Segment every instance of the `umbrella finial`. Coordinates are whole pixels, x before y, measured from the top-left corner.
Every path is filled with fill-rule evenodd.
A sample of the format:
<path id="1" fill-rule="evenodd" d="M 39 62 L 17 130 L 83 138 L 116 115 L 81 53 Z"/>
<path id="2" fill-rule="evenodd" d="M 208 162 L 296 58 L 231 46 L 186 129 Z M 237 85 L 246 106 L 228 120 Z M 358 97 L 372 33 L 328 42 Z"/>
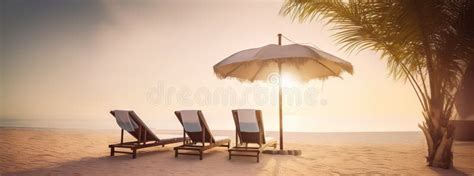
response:
<path id="1" fill-rule="evenodd" d="M 281 42 L 282 34 L 280 33 L 277 34 L 278 38 L 278 45 L 282 46 L 280 45 L 282 45 Z"/>

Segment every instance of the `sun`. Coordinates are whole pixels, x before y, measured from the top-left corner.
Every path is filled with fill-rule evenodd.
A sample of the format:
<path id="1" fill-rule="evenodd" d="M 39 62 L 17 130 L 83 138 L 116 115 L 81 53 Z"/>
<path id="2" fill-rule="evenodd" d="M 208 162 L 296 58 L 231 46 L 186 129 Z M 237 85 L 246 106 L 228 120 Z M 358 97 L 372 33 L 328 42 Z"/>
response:
<path id="1" fill-rule="evenodd" d="M 293 75 L 286 73 L 287 74 L 282 74 L 281 79 L 282 83 L 282 87 L 293 87 L 298 86 L 299 82 L 295 79 Z"/>

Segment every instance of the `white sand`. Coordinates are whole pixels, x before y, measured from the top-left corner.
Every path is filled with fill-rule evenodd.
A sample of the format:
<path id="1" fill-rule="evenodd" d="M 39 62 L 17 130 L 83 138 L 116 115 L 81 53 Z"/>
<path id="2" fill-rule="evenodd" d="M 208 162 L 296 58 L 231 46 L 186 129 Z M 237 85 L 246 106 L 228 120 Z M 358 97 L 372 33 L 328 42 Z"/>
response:
<path id="1" fill-rule="evenodd" d="M 367 175 L 386 174 L 419 175 L 474 175 L 474 142 L 456 142 L 454 148 L 455 168 L 450 170 L 440 169 L 435 169 L 425 166 L 426 147 L 422 134 L 414 132 L 409 133 L 287 133 L 287 148 L 303 150 L 303 155 L 298 157 L 288 156 L 262 155 L 260 163 L 256 163 L 254 158 L 239 158 L 235 157 L 231 160 L 227 159 L 228 155 L 224 148 L 209 150 L 202 161 L 193 156 L 181 156 L 175 159 L 170 145 L 164 148 L 156 147 L 140 151 L 137 159 L 131 159 L 131 155 L 121 155 L 110 157 L 107 145 L 118 141 L 119 134 L 118 130 L 72 130 L 50 129 L 8 128 L 0 128 L 0 175 L 165 175 L 328 175 L 358 174 Z M 229 135 L 233 132 L 216 132 L 220 135 L 225 134 Z"/>

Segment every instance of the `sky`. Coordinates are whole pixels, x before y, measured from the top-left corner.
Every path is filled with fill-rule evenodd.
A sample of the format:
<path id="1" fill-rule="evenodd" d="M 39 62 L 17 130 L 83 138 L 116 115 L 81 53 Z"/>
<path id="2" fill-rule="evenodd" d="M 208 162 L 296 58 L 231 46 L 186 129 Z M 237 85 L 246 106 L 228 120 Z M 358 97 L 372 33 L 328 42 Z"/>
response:
<path id="1" fill-rule="evenodd" d="M 386 68 L 386 60 L 380 58 L 379 54 L 371 50 L 348 54 L 330 36 L 335 32 L 318 21 L 300 23 L 278 13 L 284 1 L 272 0 L 245 1 L 215 0 L 98 1 L 80 0 L 65 1 L 57 0 L 5 0 L 1 2 L 0 114 L 0 126 L 118 129 L 109 111 L 116 109 L 133 109 L 152 128 L 177 130 L 181 127 L 173 112 L 177 110 L 190 109 L 202 109 L 210 128 L 218 130 L 234 130 L 231 109 L 246 108 L 262 109 L 266 130 L 278 130 L 277 88 L 273 83 L 242 83 L 236 80 L 219 80 L 213 72 L 212 66 L 237 51 L 277 43 L 277 33 L 281 33 L 293 41 L 283 40 L 283 44 L 308 43 L 352 63 L 354 67 L 354 75 L 344 74 L 339 78 L 301 83 L 292 81 L 290 76 L 285 79 L 284 127 L 285 131 L 320 132 L 384 131 L 418 131 L 417 125 L 422 121 L 421 108 L 409 84 L 391 79 Z"/>

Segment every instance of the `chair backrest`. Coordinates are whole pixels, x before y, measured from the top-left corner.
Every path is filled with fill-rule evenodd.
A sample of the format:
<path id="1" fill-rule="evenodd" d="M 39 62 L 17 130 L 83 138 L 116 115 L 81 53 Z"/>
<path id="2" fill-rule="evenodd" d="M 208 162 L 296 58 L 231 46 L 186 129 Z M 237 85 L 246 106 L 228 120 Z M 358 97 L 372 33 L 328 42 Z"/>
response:
<path id="1" fill-rule="evenodd" d="M 257 119 L 256 110 L 250 109 L 238 109 L 237 112 L 238 121 L 241 133 L 242 132 L 260 132 Z"/>
<path id="2" fill-rule="evenodd" d="M 265 138 L 262 116 L 261 110 L 249 109 L 238 109 L 236 110 L 232 110 L 232 115 L 233 113 L 234 120 L 236 127 L 236 134 L 241 143 L 251 143 L 264 144 L 266 143 Z"/>
<path id="3" fill-rule="evenodd" d="M 110 112 L 116 120 L 120 128 L 126 131 L 138 140 L 142 142 L 151 141 L 159 141 L 159 139 L 146 125 L 138 116 L 134 111 L 126 110 L 112 110 L 114 111 L 110 111 Z"/>
<path id="4" fill-rule="evenodd" d="M 175 114 L 182 125 L 185 132 L 193 142 L 209 142 L 213 143 L 215 142 L 214 137 L 213 137 L 202 113 L 200 110 L 182 110 L 180 111 L 175 111 Z"/>
<path id="5" fill-rule="evenodd" d="M 139 128 L 139 127 L 135 121 L 131 118 L 129 111 L 126 111 L 118 110 L 113 112 L 116 114 L 114 116 L 119 127 L 129 132 L 132 132 Z"/>
<path id="6" fill-rule="evenodd" d="M 183 128 L 188 132 L 200 132 L 202 131 L 202 127 L 199 119 L 198 112 L 193 110 L 183 110 L 185 111 L 181 111 L 181 119 L 183 124 Z"/>

